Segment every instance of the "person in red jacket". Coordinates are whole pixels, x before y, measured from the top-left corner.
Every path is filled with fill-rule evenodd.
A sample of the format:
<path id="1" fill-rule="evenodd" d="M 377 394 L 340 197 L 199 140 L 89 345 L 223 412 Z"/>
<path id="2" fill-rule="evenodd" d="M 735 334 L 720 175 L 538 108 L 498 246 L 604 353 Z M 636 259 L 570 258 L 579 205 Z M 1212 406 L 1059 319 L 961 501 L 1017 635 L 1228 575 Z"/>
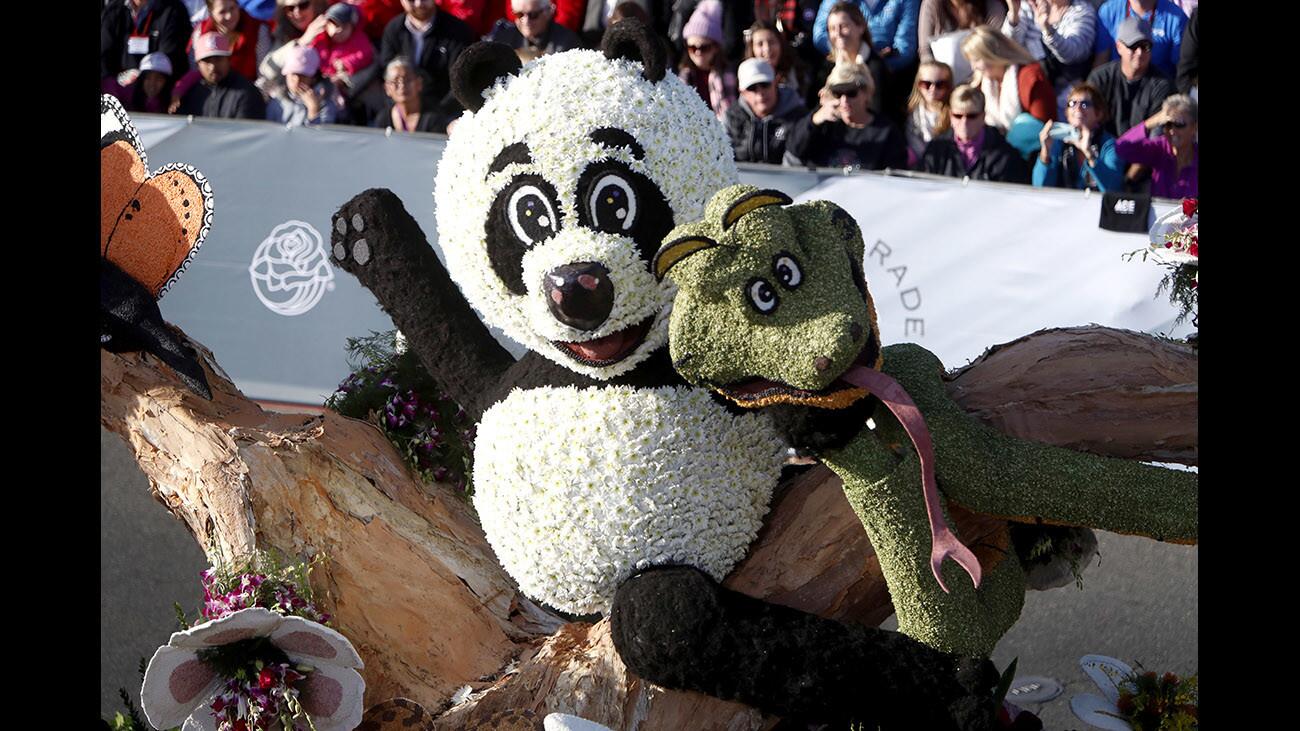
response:
<path id="1" fill-rule="evenodd" d="M 229 41 L 232 52 L 230 59 L 231 68 L 247 79 L 256 79 L 260 62 L 269 51 L 271 44 L 271 34 L 268 26 L 242 10 L 237 0 L 205 0 L 209 16 L 194 26 L 187 51 L 192 51 L 194 40 L 205 33 L 220 32 Z"/>

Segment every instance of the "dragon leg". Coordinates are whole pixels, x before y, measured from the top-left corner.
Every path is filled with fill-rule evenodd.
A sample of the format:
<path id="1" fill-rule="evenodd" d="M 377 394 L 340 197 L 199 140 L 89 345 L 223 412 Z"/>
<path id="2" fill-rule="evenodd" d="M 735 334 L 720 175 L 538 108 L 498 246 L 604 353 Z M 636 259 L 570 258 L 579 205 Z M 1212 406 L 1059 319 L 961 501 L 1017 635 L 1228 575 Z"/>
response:
<path id="1" fill-rule="evenodd" d="M 947 394 L 942 380 L 943 366 L 933 354 L 912 343 L 885 348 L 884 369 L 904 386 L 924 415 L 934 439 L 937 475 L 947 497 L 975 510 L 1024 522 L 1042 522 L 1088 527 L 1182 543 L 1196 543 L 1198 533 L 1198 479 L 1196 474 L 1156 467 L 1129 460 L 1107 458 L 1012 437 L 985 426 L 963 411 Z M 886 420 L 878 432 L 887 443 L 906 441 L 900 428 Z"/>
<path id="2" fill-rule="evenodd" d="M 1006 529 L 996 535 L 998 545 L 978 544 L 970 546 L 983 556 L 984 576 L 979 590 L 963 577 L 960 566 L 945 563 L 946 581 L 952 592 L 944 592 L 932 574 L 929 559 L 931 547 L 927 523 L 927 509 L 921 487 L 921 471 L 916 451 L 911 451 L 900 461 L 865 428 L 844 449 L 823 454 L 821 459 L 841 477 L 849 503 L 862 522 L 879 560 L 898 617 L 899 631 L 940 650 L 965 655 L 990 655 L 998 641 L 1019 618 L 1025 595 L 1025 576 L 1020 562 L 1011 551 Z"/>

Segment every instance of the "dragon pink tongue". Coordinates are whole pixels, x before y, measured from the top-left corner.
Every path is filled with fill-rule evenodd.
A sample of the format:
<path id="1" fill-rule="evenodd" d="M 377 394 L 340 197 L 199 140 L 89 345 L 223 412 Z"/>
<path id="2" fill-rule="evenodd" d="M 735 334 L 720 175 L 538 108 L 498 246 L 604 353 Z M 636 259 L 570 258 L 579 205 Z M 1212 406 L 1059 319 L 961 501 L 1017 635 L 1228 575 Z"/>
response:
<path id="1" fill-rule="evenodd" d="M 602 361 L 609 360 L 618 356 L 629 346 L 631 340 L 635 338 L 637 328 L 630 327 L 606 336 L 589 341 L 565 343 L 567 347 L 584 359 L 594 361 Z"/>
<path id="2" fill-rule="evenodd" d="M 933 445 L 921 412 L 900 384 L 884 373 L 862 366 L 853 366 L 839 378 L 852 384 L 866 389 L 886 405 L 903 426 L 919 455 L 923 481 L 923 491 L 932 538 L 932 549 L 930 559 L 932 573 L 945 593 L 949 592 L 941 576 L 941 564 L 949 556 L 969 574 L 977 589 L 981 582 L 981 567 L 975 555 L 957 539 L 944 521 L 934 471 Z"/>

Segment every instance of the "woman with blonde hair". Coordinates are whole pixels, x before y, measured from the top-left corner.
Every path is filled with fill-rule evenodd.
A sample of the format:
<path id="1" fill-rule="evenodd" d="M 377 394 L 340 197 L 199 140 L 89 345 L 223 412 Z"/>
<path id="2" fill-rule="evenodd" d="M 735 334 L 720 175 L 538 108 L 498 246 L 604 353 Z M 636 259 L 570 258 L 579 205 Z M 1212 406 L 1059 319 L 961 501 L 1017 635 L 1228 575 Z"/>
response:
<path id="1" fill-rule="evenodd" d="M 860 64 L 840 63 L 833 68 L 819 94 L 820 103 L 811 114 L 793 125 L 787 144 L 787 162 L 791 158 L 809 166 L 877 170 L 888 168 L 903 169 L 907 162 L 906 142 L 902 133 L 894 124 L 870 110 L 870 102 L 875 90 L 875 83 L 866 67 Z"/>
<path id="2" fill-rule="evenodd" d="M 872 79 L 873 93 L 870 104 L 871 111 L 876 114 L 886 111 L 883 107 L 883 84 L 887 78 L 887 66 L 875 48 L 869 25 L 862 11 L 855 2 L 836 2 L 827 14 L 827 24 L 830 52 L 820 66 L 807 93 L 806 103 L 809 108 L 816 109 L 821 103 L 821 90 L 833 69 L 840 64 L 857 64 L 866 68 Z M 889 112 L 897 118 L 901 110 Z"/>
<path id="3" fill-rule="evenodd" d="M 962 53 L 971 65 L 973 74 L 969 83 L 981 89 L 987 100 L 986 123 L 1004 133 L 1009 143 L 1027 156 L 1038 150 L 1041 125 L 1054 121 L 1057 115 L 1056 94 L 1042 67 L 1025 48 L 999 31 L 988 27 L 976 27 L 961 45 Z"/>
<path id="4" fill-rule="evenodd" d="M 926 146 L 933 138 L 946 132 L 949 127 L 948 109 L 950 96 L 953 89 L 953 71 L 949 65 L 938 61 L 928 61 L 920 64 L 908 103 L 908 113 L 904 130 L 908 145 L 909 167 L 915 167 L 923 155 Z"/>

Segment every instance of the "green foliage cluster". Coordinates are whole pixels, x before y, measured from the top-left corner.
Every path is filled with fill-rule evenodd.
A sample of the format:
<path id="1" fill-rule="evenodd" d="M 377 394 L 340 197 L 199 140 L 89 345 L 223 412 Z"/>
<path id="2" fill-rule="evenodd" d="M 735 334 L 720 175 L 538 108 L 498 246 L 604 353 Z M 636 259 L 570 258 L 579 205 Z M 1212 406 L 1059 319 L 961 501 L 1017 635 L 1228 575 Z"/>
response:
<path id="1" fill-rule="evenodd" d="M 396 348 L 397 331 L 392 330 L 349 339 L 346 346 L 348 362 L 353 371 L 327 400 L 325 406 L 343 415 L 372 422 L 378 426 L 423 481 L 450 484 L 461 494 L 468 497 L 473 452 L 474 426 L 457 403 L 441 391 L 414 353 Z"/>

